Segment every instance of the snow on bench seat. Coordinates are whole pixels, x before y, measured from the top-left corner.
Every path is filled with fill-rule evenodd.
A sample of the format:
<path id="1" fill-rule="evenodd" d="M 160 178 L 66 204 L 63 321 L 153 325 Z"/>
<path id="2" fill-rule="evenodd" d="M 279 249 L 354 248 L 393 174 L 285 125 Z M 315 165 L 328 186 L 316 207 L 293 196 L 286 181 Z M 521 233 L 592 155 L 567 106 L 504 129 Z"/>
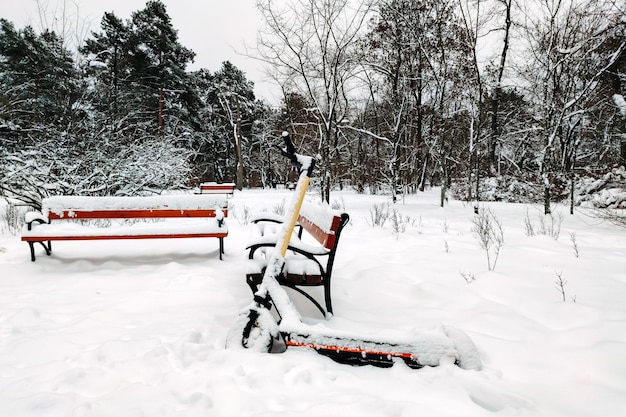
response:
<path id="1" fill-rule="evenodd" d="M 85 212 L 92 211 L 144 211 L 157 210 L 161 211 L 174 210 L 213 210 L 217 208 L 224 210 L 229 206 L 226 198 L 220 197 L 211 197 L 196 195 L 164 195 L 162 196 L 118 197 L 92 197 L 70 196 L 56 196 L 45 198 L 42 203 L 43 214 L 53 213 L 61 217 L 63 213 L 75 211 Z"/>
<path id="2" fill-rule="evenodd" d="M 209 221 L 172 221 L 147 223 L 143 222 L 130 225 L 117 224 L 112 226 L 102 227 L 87 226 L 76 223 L 59 224 L 55 223 L 37 225 L 30 230 L 24 230 L 22 235 L 24 238 L 41 237 L 45 240 L 72 240 L 72 238 L 85 238 L 82 240 L 91 240 L 90 237 L 104 239 L 108 237 L 114 238 L 133 237 L 138 238 L 152 236 L 158 237 L 165 236 L 196 237 L 214 237 L 213 235 L 226 232 L 225 227 L 218 224 L 215 220 Z"/>
<path id="3" fill-rule="evenodd" d="M 223 240 L 229 233 L 224 220 L 228 213 L 226 199 L 191 195 L 169 195 L 164 196 L 130 197 L 90 197 L 60 196 L 47 198 L 42 201 L 42 213 L 30 212 L 25 215 L 26 223 L 21 240 L 28 242 L 31 252 L 31 260 L 35 262 L 34 243 L 41 243 L 49 256 L 51 251 L 51 241 L 68 240 L 154 239 L 173 238 L 218 238 L 220 259 L 224 251 Z M 92 220 L 108 220 L 106 225 L 99 224 L 94 225 Z M 144 220 L 144 222 L 129 223 L 128 219 Z M 83 224 L 85 220 L 90 221 L 87 225 Z M 158 221 L 154 219 L 167 219 Z"/>

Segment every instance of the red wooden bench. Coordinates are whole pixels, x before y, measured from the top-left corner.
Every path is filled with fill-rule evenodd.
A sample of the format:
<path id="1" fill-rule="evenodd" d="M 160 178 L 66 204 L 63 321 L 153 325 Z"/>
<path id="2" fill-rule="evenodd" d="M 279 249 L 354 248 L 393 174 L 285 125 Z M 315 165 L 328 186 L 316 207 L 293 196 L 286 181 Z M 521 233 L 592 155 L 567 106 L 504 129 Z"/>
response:
<path id="1" fill-rule="evenodd" d="M 303 295 L 317 307 L 324 316 L 333 312 L 331 297 L 331 278 L 338 242 L 343 228 L 349 221 L 349 214 L 334 210 L 330 210 L 330 206 L 305 203 L 302 207 L 299 215 L 296 234 L 290 241 L 284 267 L 282 273 L 277 279 L 280 284 L 293 289 Z M 250 259 L 246 276 L 246 280 L 254 294 L 262 280 L 269 252 L 275 248 L 277 228 L 281 226 L 284 219 L 280 216 L 263 213 L 250 221 L 257 226 L 258 234 L 247 247 Z M 310 287 L 313 286 L 323 286 L 326 311 L 315 298 L 299 287 Z M 303 236 L 303 230 L 308 233 Z"/>
<path id="2" fill-rule="evenodd" d="M 206 182 L 200 184 L 199 189 L 199 194 L 219 194 L 234 195 L 235 185 L 234 183 L 224 183 Z"/>
<path id="3" fill-rule="evenodd" d="M 85 197 L 61 196 L 46 198 L 42 201 L 42 213 L 31 212 L 26 214 L 26 223 L 21 239 L 29 244 L 32 262 L 36 260 L 34 247 L 37 242 L 43 246 L 47 255 L 51 255 L 52 241 L 71 241 L 133 239 L 196 238 L 219 238 L 219 259 L 225 253 L 223 239 L 229 234 L 224 218 L 228 216 L 227 201 L 223 198 L 212 198 L 204 196 L 183 195 L 135 197 Z M 96 220 L 107 220 L 104 222 L 93 222 Z"/>

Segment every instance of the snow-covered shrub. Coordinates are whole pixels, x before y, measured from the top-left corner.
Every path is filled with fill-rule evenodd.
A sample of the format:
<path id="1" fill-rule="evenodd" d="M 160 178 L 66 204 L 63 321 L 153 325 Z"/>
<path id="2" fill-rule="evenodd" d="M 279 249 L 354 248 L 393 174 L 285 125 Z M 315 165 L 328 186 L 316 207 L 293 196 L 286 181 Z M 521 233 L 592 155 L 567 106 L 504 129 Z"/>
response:
<path id="1" fill-rule="evenodd" d="M 499 255 L 500 251 L 504 244 L 504 233 L 502 225 L 500 221 L 492 210 L 488 208 L 479 207 L 477 214 L 475 214 L 472 220 L 474 226 L 473 231 L 482 249 L 484 249 L 487 257 L 488 269 L 494 271 Z"/>
<path id="2" fill-rule="evenodd" d="M 240 224 L 247 225 L 249 224 L 251 217 L 251 210 L 249 206 L 248 205 L 244 205 L 240 213 L 237 209 L 237 211 L 235 211 L 235 206 L 232 203 L 230 209 L 234 212 L 235 212 L 234 217 L 236 217 L 238 220 Z"/>
<path id="3" fill-rule="evenodd" d="M 529 210 L 527 207 L 524 220 L 525 232 L 526 236 L 544 235 L 549 236 L 556 240 L 560 238 L 561 227 L 564 220 L 564 215 L 560 212 L 555 213 L 550 213 L 546 215 L 542 213 L 537 213 L 538 224 L 534 223 L 530 216 Z"/>
<path id="4" fill-rule="evenodd" d="M 469 272 L 461 271 L 460 274 L 468 284 L 469 284 L 476 280 L 476 279 L 475 275 L 471 272 Z"/>
<path id="5" fill-rule="evenodd" d="M 389 217 L 391 223 L 392 229 L 394 234 L 398 237 L 400 233 L 406 232 L 407 226 L 412 225 L 415 221 L 409 216 L 403 216 L 397 209 L 393 209 Z"/>
<path id="6" fill-rule="evenodd" d="M 127 143 L 121 138 L 79 138 L 61 135 L 26 144 L 17 149 L 0 148 L 0 191 L 6 196 L 16 199 L 40 209 L 41 199 L 49 195 L 91 195 L 95 196 L 114 195 L 139 195 L 147 192 L 158 193 L 166 189 L 184 188 L 188 182 L 190 174 L 189 151 L 178 148 L 172 140 L 160 137 Z"/>
<path id="7" fill-rule="evenodd" d="M 615 224 L 626 227 L 626 168 L 623 166 L 613 168 L 612 170 L 600 177 L 589 176 L 581 179 L 576 190 L 576 202 L 582 207 L 588 210 L 592 216 L 607 220 Z"/>
<path id="8" fill-rule="evenodd" d="M 563 213 L 559 212 L 556 214 L 550 213 L 546 215 L 539 217 L 539 226 L 538 233 L 544 235 L 549 236 L 558 241 L 561 230 L 561 226 L 564 219 Z"/>
<path id="9" fill-rule="evenodd" d="M 544 191 L 544 186 L 538 177 L 523 175 L 518 176 L 504 175 L 481 178 L 480 185 L 480 201 L 497 202 L 506 202 L 532 204 L 543 203 Z M 564 176 L 558 176 L 552 179 L 551 194 L 553 201 L 562 201 L 568 199 L 568 179 Z M 467 179 L 460 179 L 451 186 L 453 198 L 461 200 L 467 199 L 467 192 L 468 188 Z"/>
<path id="10" fill-rule="evenodd" d="M 272 211 L 273 213 L 281 216 L 285 215 L 286 209 L 286 201 L 287 200 L 283 199 L 281 201 L 275 204 Z"/>
<path id="11" fill-rule="evenodd" d="M 612 209 L 626 209 L 626 168 L 623 166 L 613 168 L 613 169 L 599 178 L 589 176 L 581 179 L 576 190 L 577 198 L 577 203 L 583 207 L 589 208 Z"/>
<path id="12" fill-rule="evenodd" d="M 563 302 L 567 302 L 566 296 L 565 287 L 568 281 L 562 277 L 562 270 L 561 272 L 557 272 L 555 271 L 557 278 L 555 281 L 555 287 L 560 294 L 561 294 Z M 575 304 L 576 301 L 576 295 L 575 295 L 571 297 L 571 299 Z"/>
<path id="13" fill-rule="evenodd" d="M 483 177 L 480 182 L 480 201 L 497 201 L 527 203 L 541 203 L 543 196 L 542 185 L 529 178 L 508 176 Z M 452 196 L 457 199 L 466 199 L 468 185 L 466 179 L 461 179 L 455 182 L 451 188 Z"/>
<path id="14" fill-rule="evenodd" d="M 32 210 L 32 208 L 27 206 L 16 204 L 16 201 L 0 200 L 0 233 L 6 230 L 13 235 L 19 234 L 24 224 L 24 217 L 25 213 Z"/>
<path id="15" fill-rule="evenodd" d="M 375 204 L 370 210 L 370 218 L 366 220 L 368 224 L 372 227 L 378 226 L 383 227 L 389 217 L 389 203 L 381 203 L 379 204 Z"/>
<path id="16" fill-rule="evenodd" d="M 343 198 L 343 197 L 339 200 L 333 199 L 333 201 L 331 203 L 331 208 L 334 210 L 340 210 L 345 211 L 345 202 Z"/>
<path id="17" fill-rule="evenodd" d="M 535 236 L 536 232 L 535 231 L 535 227 L 531 219 L 530 220 L 529 210 L 527 207 L 524 220 L 525 230 L 525 234 L 530 237 Z"/>
<path id="18" fill-rule="evenodd" d="M 576 237 L 576 233 L 574 232 L 570 232 L 569 237 L 570 235 L 570 241 L 572 244 L 572 245 L 574 252 L 576 258 L 578 258 L 580 254 L 579 248 Z"/>

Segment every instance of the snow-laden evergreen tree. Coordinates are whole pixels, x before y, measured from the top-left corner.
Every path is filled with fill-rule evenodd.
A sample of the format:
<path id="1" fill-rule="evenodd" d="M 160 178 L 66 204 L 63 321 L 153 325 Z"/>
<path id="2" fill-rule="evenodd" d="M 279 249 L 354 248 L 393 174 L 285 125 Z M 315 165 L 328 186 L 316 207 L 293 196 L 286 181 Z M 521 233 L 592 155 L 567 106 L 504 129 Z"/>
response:
<path id="1" fill-rule="evenodd" d="M 199 117 L 201 104 L 190 75 L 185 69 L 193 60 L 195 53 L 179 43 L 177 31 L 173 27 L 169 16 L 163 3 L 159 1 L 149 1 L 144 9 L 134 12 L 131 19 L 125 23 L 112 13 L 105 13 L 101 23 L 102 32 L 94 32 L 91 39 L 87 39 L 81 52 L 87 56 L 87 70 L 94 78 L 92 98 L 96 110 L 103 112 L 110 130 L 132 136 L 138 131 L 144 134 L 180 134 L 202 128 Z"/>
<path id="2" fill-rule="evenodd" d="M 126 99 L 132 96 L 131 89 L 127 87 L 127 81 L 129 74 L 129 55 L 128 47 L 130 35 L 130 28 L 112 12 L 108 12 L 103 15 L 101 22 L 102 32 L 92 32 L 91 38 L 86 39 L 84 44 L 80 51 L 86 57 L 85 70 L 86 74 L 92 81 L 89 91 L 88 101 L 93 110 L 93 117 L 102 127 L 113 132 L 122 130 L 126 122 L 124 117 L 130 113 L 132 102 Z"/>
<path id="3" fill-rule="evenodd" d="M 254 84 L 248 80 L 243 72 L 227 60 L 218 71 L 213 74 L 204 68 L 191 74 L 195 88 L 202 104 L 201 118 L 204 134 L 195 133 L 189 140 L 194 151 L 194 164 L 198 170 L 198 177 L 205 181 L 229 181 L 236 182 L 239 187 L 243 186 L 246 179 L 243 160 L 245 156 L 249 155 L 249 142 L 255 117 L 256 108 L 263 105 L 255 101 Z"/>
<path id="4" fill-rule="evenodd" d="M 155 116 L 159 133 L 174 133 L 181 120 L 195 128 L 199 127 L 197 115 L 200 103 L 197 92 L 193 88 L 189 75 L 186 71 L 187 65 L 193 61 L 195 53 L 179 43 L 177 31 L 173 27 L 165 6 L 161 1 L 147 1 L 145 9 L 132 13 L 131 35 L 129 41 L 130 67 L 129 78 L 130 84 L 143 87 L 143 93 L 137 97 L 137 103 L 145 114 Z"/>
<path id="5" fill-rule="evenodd" d="M 107 33 L 89 45 L 95 52 L 83 78 L 77 70 L 71 53 L 63 48 L 63 41 L 54 32 L 45 30 L 39 35 L 31 27 L 17 31 L 10 22 L 2 21 L 0 39 L 0 67 L 2 86 L 0 144 L 0 189 L 3 195 L 17 198 L 36 208 L 42 197 L 49 195 L 82 195 L 139 194 L 147 191 L 158 192 L 166 188 L 179 188 L 186 185 L 190 176 L 189 152 L 181 148 L 175 137 L 158 128 L 156 105 L 150 115 L 142 114 L 138 95 L 148 89 L 131 78 L 133 69 L 128 62 L 130 39 L 128 28 L 112 15 L 105 15 Z M 178 103 L 172 113 L 171 126 L 189 128 L 179 120 L 193 113 Z M 178 80 L 186 87 L 193 84 Z M 97 78 L 104 73 L 111 77 Z M 93 69 L 101 71 L 94 76 Z"/>
<path id="6" fill-rule="evenodd" d="M 13 126 L 20 126 L 22 131 L 28 130 L 41 131 L 52 128 L 62 130 L 73 121 L 76 101 L 79 97 L 79 82 L 72 54 L 63 47 L 63 41 L 54 32 L 48 31 L 38 34 L 29 25 L 18 31 L 11 22 L 0 18 L 0 87 L 2 91 L 0 107 L 0 118 L 11 122 Z"/>

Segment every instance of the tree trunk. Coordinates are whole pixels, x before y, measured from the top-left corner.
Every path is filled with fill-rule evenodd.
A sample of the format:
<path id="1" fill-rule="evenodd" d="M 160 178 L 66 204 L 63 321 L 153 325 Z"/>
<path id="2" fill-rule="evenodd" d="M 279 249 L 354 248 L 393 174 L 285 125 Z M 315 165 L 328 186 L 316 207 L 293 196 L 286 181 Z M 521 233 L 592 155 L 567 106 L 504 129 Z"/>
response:
<path id="1" fill-rule="evenodd" d="M 241 135 L 241 114 L 239 100 L 237 100 L 237 118 L 235 132 L 237 165 L 236 176 L 236 185 L 237 189 L 241 191 L 243 188 L 243 177 L 244 173 L 243 164 L 242 152 Z"/>

